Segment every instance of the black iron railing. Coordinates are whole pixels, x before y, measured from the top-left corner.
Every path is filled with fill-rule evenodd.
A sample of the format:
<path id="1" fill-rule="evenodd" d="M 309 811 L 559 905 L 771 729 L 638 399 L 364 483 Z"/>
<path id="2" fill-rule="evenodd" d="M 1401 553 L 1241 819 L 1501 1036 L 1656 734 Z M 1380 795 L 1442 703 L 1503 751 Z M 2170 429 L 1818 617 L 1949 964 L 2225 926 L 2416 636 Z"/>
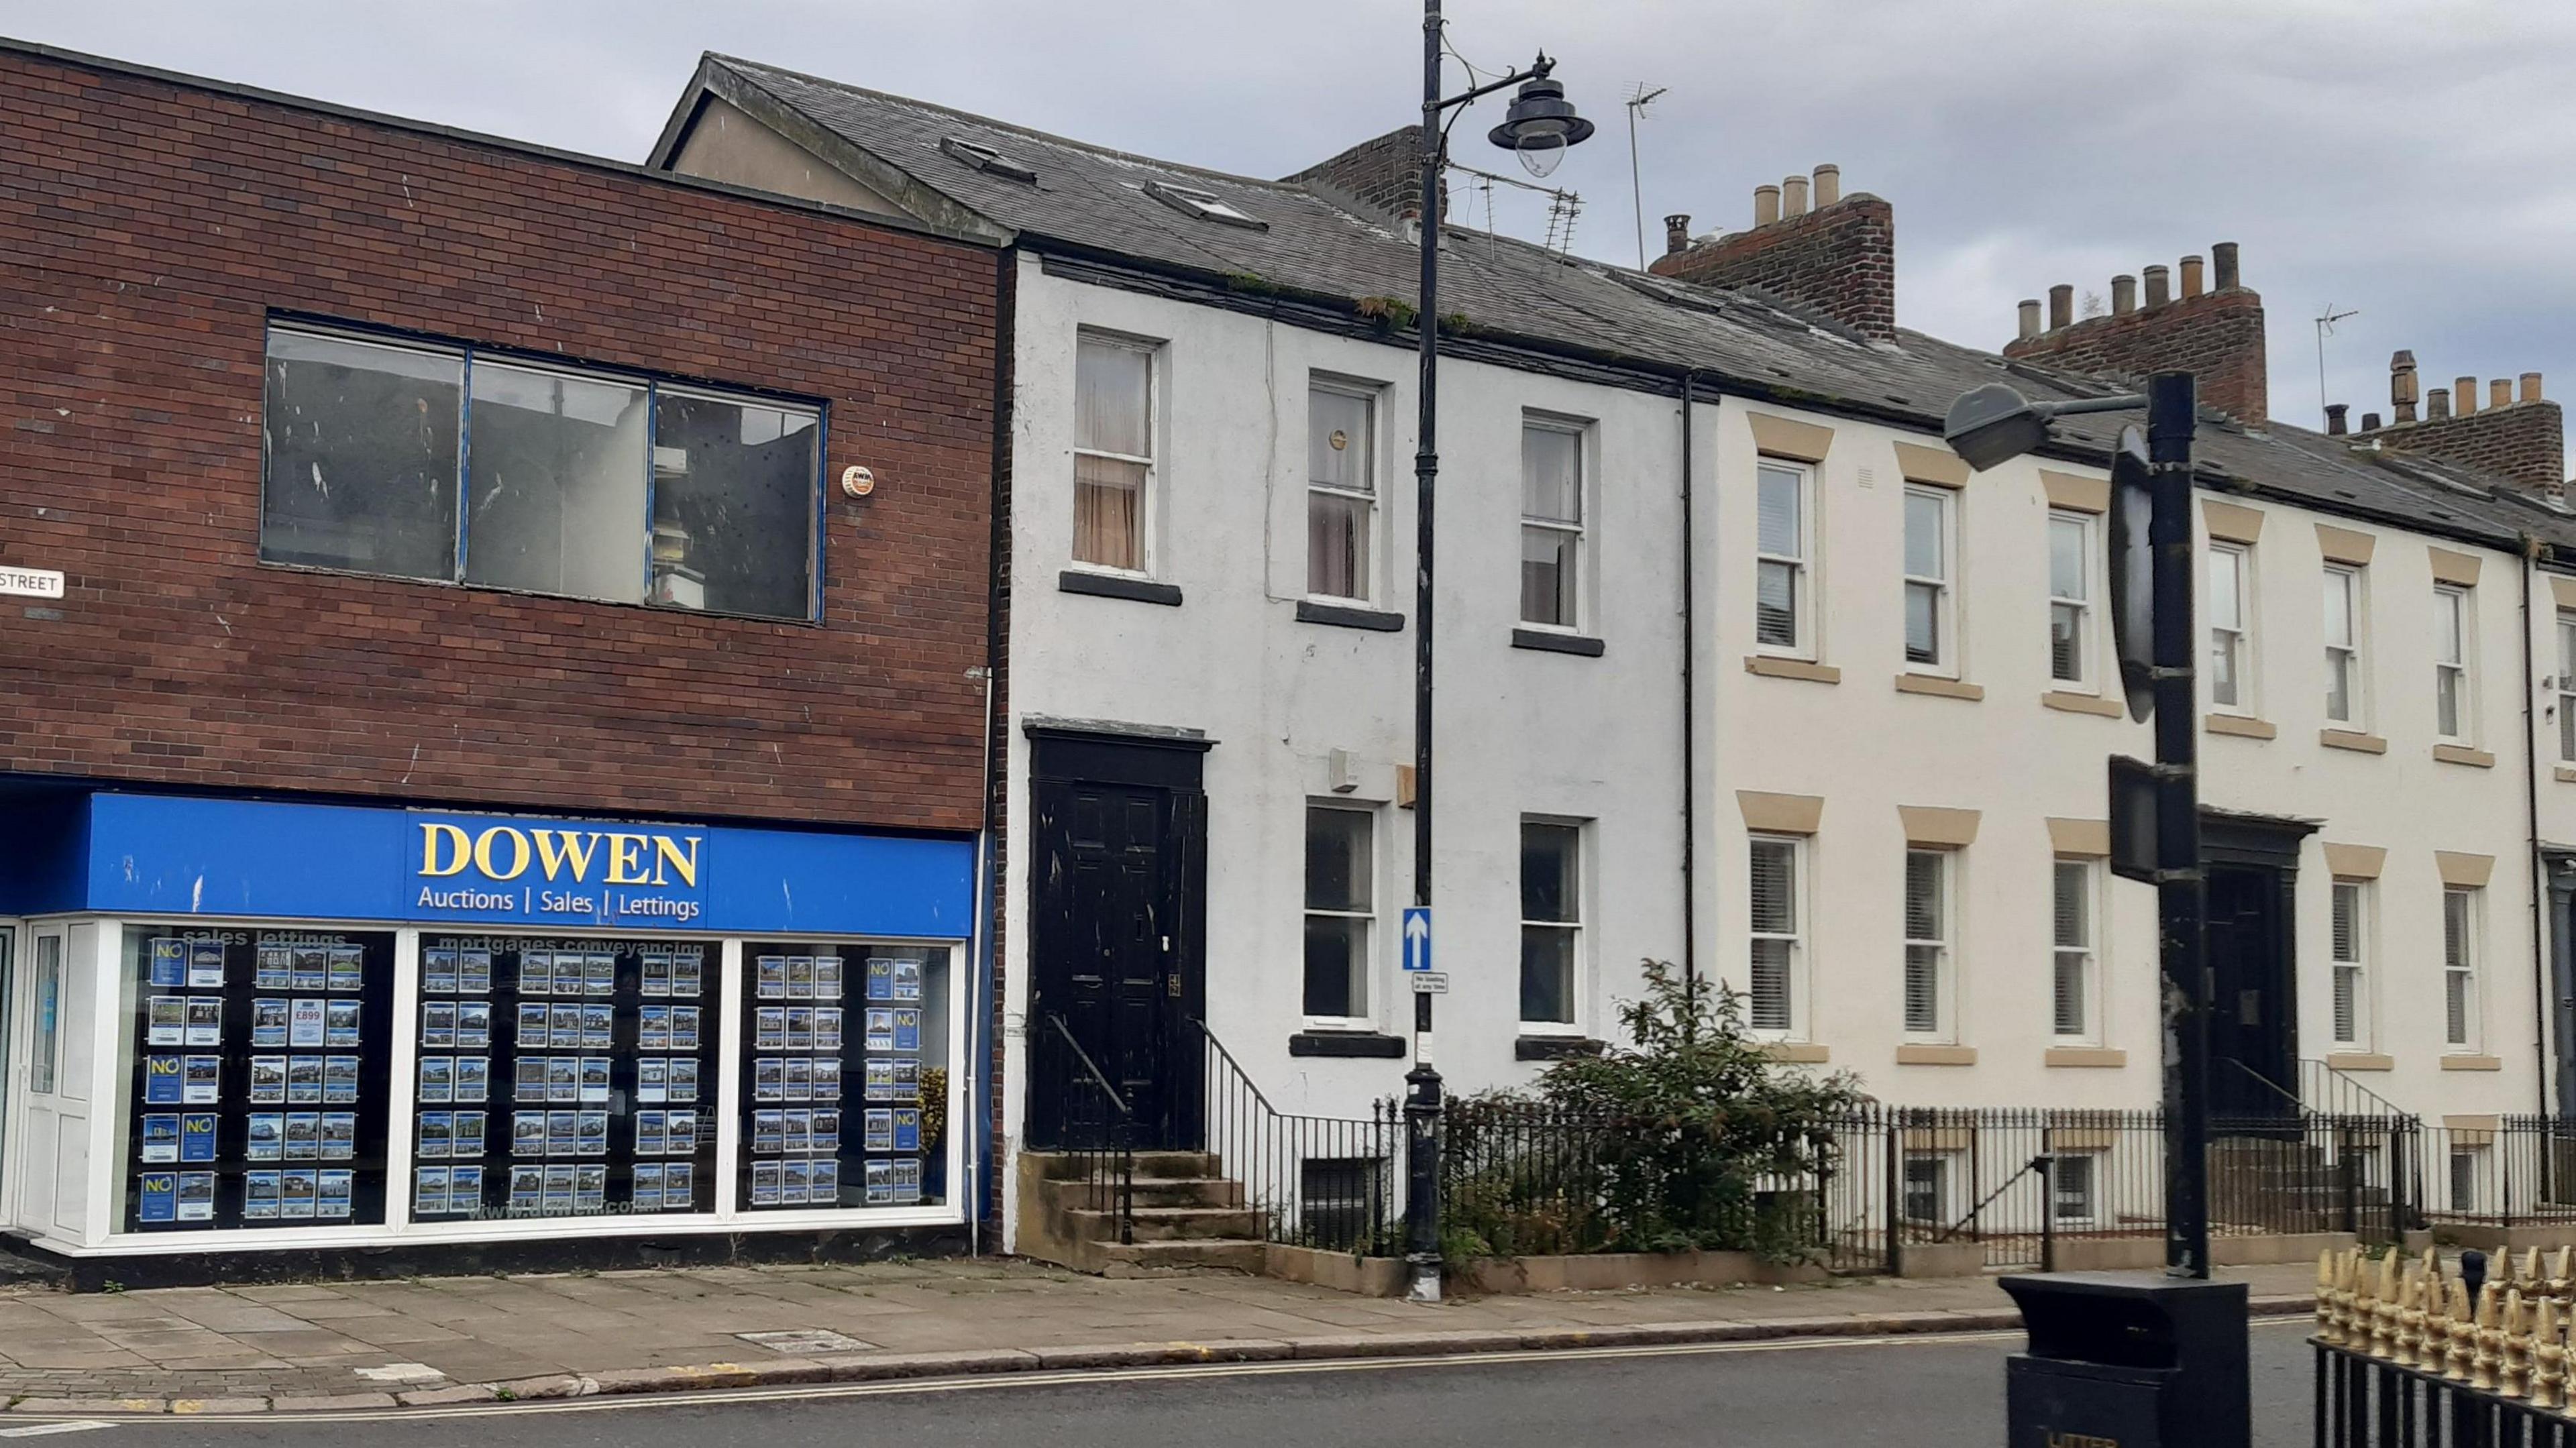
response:
<path id="1" fill-rule="evenodd" d="M 2448 1124 L 2423 1128 L 2424 1215 L 2431 1223 L 2507 1227 L 2537 1225 L 2576 1225 L 2576 1118 L 2512 1114 L 2479 1122 L 2450 1118 Z"/>
<path id="2" fill-rule="evenodd" d="M 1238 1184 L 1264 1241 L 1375 1256 L 1399 1255 L 1403 1252 L 1401 1203 L 1405 1130 L 1399 1102 L 1374 1102 L 1367 1118 L 1330 1118 L 1278 1111 L 1214 1033 L 1193 1016 L 1187 1023 L 1200 1048 L 1201 1137 L 1218 1173 Z"/>
<path id="3" fill-rule="evenodd" d="M 1137 1126 L 1131 1106 L 1079 1043 L 1061 1014 L 1049 1013 L 1036 1045 L 1038 1079 L 1063 1083 L 1058 1149 L 1072 1162 L 1071 1179 L 1081 1183 L 1084 1210 L 1112 1216 L 1121 1245 L 1134 1242 L 1134 1145 Z"/>

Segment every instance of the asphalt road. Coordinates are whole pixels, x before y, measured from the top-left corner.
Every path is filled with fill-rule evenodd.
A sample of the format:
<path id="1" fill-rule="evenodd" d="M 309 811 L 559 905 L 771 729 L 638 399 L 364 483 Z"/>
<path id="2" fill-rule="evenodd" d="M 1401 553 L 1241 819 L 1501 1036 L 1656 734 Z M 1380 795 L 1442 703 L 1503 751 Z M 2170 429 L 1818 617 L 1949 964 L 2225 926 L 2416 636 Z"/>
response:
<path id="1" fill-rule="evenodd" d="M 320 1422 L 285 1416 L 235 1423 L 140 1420 L 49 1441 L 86 1448 L 236 1448 L 272 1444 L 295 1448 L 455 1448 L 459 1445 L 526 1445 L 530 1448 L 875 1448 L 965 1448 L 969 1445 L 1063 1448 L 1295 1448 L 1365 1443 L 1417 1448 L 1572 1448 L 1599 1443 L 1626 1448 L 1903 1444 L 1910 1448 L 1992 1448 L 2002 1442 L 2002 1358 L 2019 1343 L 2020 1335 L 1624 1354 L 1561 1353 L 1370 1365 L 1013 1377 L 964 1386 L 876 1385 L 795 1396 L 604 1400 L 439 1416 Z M 2254 1328 L 2255 1443 L 2270 1448 L 2309 1444 L 2310 1364 L 2301 1323 Z"/>

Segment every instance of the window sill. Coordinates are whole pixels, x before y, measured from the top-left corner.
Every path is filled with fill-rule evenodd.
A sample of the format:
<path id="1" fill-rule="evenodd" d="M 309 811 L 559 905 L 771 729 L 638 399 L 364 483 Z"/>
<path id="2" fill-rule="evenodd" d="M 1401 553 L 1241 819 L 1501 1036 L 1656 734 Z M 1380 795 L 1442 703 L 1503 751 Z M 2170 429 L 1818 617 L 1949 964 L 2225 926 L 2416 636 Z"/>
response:
<path id="1" fill-rule="evenodd" d="M 2118 702 L 2098 695 L 2064 690 L 2049 690 L 2041 696 L 2042 706 L 2055 711 L 2117 719 L 2125 715 L 2124 707 Z"/>
<path id="2" fill-rule="evenodd" d="M 1405 615 L 1377 610 L 1354 604 L 1341 604 L 1301 599 L 1296 606 L 1295 618 L 1297 622 L 1381 632 L 1401 632 L 1405 626 Z"/>
<path id="3" fill-rule="evenodd" d="M 2576 783 L 2576 767 L 2564 764 L 2554 766 L 2553 777 L 2556 782 L 2569 783 Z"/>
<path id="4" fill-rule="evenodd" d="M 1400 1059 L 1406 1054 L 1404 1038 L 1372 1031 L 1352 1030 L 1311 1030 L 1291 1035 L 1289 1042 L 1289 1054 L 1293 1057 L 1314 1057 Z"/>
<path id="5" fill-rule="evenodd" d="M 2463 1071 L 2496 1072 L 2502 1069 L 2501 1058 L 2493 1055 L 2471 1054 L 2446 1055 L 2441 1058 L 2441 1069 L 2445 1071 Z"/>
<path id="6" fill-rule="evenodd" d="M 2356 1052 L 2333 1052 L 2326 1057 L 2326 1065 L 2333 1070 L 2351 1072 L 2386 1072 L 2394 1070 L 2395 1062 L 2393 1056 L 2380 1053 Z"/>
<path id="7" fill-rule="evenodd" d="M 2493 768 L 2497 757 L 2491 752 L 2459 745 L 2437 744 L 2432 748 L 2432 756 L 2436 762 L 2455 764 L 2479 768 Z"/>
<path id="8" fill-rule="evenodd" d="M 2127 1064 L 2127 1051 L 2118 1048 L 2076 1047 L 2050 1047 L 2044 1052 L 2043 1065 L 2050 1068 L 2124 1068 Z"/>
<path id="9" fill-rule="evenodd" d="M 1605 651 L 1605 644 L 1600 638 L 1528 628 L 1514 628 L 1510 642 L 1513 648 L 1553 652 L 1589 657 L 1601 657 Z"/>
<path id="10" fill-rule="evenodd" d="M 1907 672 L 1895 676 L 1895 689 L 1902 693 L 1980 702 L 1986 695 L 1982 686 L 1946 677 Z"/>
<path id="11" fill-rule="evenodd" d="M 1774 1062 L 1794 1064 L 1825 1064 L 1830 1062 L 1829 1046 L 1819 1043 L 1783 1041 L 1762 1042 L 1759 1047 L 1763 1055 Z"/>
<path id="12" fill-rule="evenodd" d="M 2388 745 L 2385 738 L 2361 732 L 2324 727 L 2319 733 L 2319 742 L 2323 747 L 2373 754 L 2386 754 Z"/>
<path id="13" fill-rule="evenodd" d="M 1063 592 L 1135 601 L 1177 607 L 1183 603 L 1183 595 L 1179 587 L 1144 579 L 1067 568 L 1059 573 L 1059 590 Z"/>
<path id="14" fill-rule="evenodd" d="M 2218 713 L 2209 713 L 2204 716 L 2203 726 L 2206 733 L 2248 738 L 2267 741 L 2277 738 L 2278 727 L 2267 721 L 2248 716 Z"/>
<path id="15" fill-rule="evenodd" d="M 1899 1045 L 1896 1049 L 1895 1060 L 1897 1065 L 1952 1066 L 1975 1066 L 1978 1056 L 1977 1048 L 1949 1045 L 1923 1044 Z"/>
<path id="16" fill-rule="evenodd" d="M 1579 1036 L 1539 1036 L 1523 1035 L 1515 1042 L 1515 1059 L 1519 1061 L 1553 1061 L 1598 1056 L 1604 1049 L 1604 1042 Z"/>
<path id="17" fill-rule="evenodd" d="M 1826 684 L 1839 684 L 1841 675 L 1838 668 L 1808 661 L 1761 654 L 1745 656 L 1746 671 L 1759 676 L 1801 680 Z"/>

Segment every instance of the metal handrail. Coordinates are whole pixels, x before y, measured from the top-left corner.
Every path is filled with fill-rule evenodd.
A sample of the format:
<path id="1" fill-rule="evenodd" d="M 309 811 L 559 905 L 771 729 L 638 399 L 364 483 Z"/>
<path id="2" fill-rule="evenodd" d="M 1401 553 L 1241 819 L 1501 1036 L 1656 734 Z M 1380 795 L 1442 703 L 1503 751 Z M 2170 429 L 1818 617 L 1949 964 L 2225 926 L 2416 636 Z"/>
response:
<path id="1" fill-rule="evenodd" d="M 1241 1085 L 1261 1107 L 1275 1116 L 1282 1115 L 1259 1088 L 1257 1083 L 1203 1020 L 1193 1014 L 1185 1018 L 1200 1034 L 1206 1043 L 1240 1080 Z"/>
<path id="2" fill-rule="evenodd" d="M 2317 1114 L 2307 1102 L 2278 1083 L 2247 1066 L 2243 1061 L 2229 1057 L 2222 1059 L 2244 1077 L 2258 1084 L 2288 1104 L 2293 1111 L 2302 1115 Z"/>
<path id="3" fill-rule="evenodd" d="M 1118 1113 L 1112 1128 L 1116 1178 L 1115 1213 L 1120 1244 L 1131 1246 L 1134 1240 L 1134 1169 L 1133 1136 L 1135 1119 L 1132 1107 L 1082 1046 L 1060 1012 L 1048 1012 L 1047 1021 L 1070 1050 L 1090 1083 Z M 1096 1164 L 1088 1184 L 1096 1191 L 1100 1185 Z M 1098 1150 L 1076 1152 L 1097 1161 Z"/>
<path id="4" fill-rule="evenodd" d="M 2377 1109 L 2358 1113 L 2330 1112 L 2335 1115 L 2381 1115 L 2419 1121 L 2419 1114 L 2401 1109 L 2358 1080 L 2334 1067 L 2328 1062 L 2311 1058 L 2301 1058 L 2302 1072 L 2320 1074 L 2337 1089 L 2355 1094 Z"/>

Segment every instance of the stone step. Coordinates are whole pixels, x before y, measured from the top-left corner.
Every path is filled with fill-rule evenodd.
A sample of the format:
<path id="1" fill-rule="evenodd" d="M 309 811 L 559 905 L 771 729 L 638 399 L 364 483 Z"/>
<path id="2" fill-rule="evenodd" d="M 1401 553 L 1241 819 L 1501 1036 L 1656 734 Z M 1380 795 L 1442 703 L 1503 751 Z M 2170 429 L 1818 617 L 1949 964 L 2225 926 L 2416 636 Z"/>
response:
<path id="1" fill-rule="evenodd" d="M 1267 1248 L 1261 1241 L 1238 1239 L 1198 1239 L 1188 1240 L 1142 1241 L 1131 1244 L 1104 1243 L 1099 1249 L 1107 1276 L 1124 1277 L 1195 1271 L 1226 1271 L 1258 1276 L 1266 1268 Z"/>
<path id="2" fill-rule="evenodd" d="M 1241 1207 L 1139 1207 L 1134 1214 L 1132 1235 L 1137 1242 L 1243 1239 L 1252 1237 L 1259 1230 L 1258 1213 Z M 1083 1240 L 1108 1243 L 1116 1241 L 1120 1232 L 1114 1211 L 1075 1210 L 1066 1215 L 1071 1229 Z"/>
<path id="3" fill-rule="evenodd" d="M 1243 1184 L 1219 1178 L 1163 1178 L 1141 1177 L 1132 1180 L 1132 1201 L 1136 1207 L 1172 1207 L 1236 1208 L 1246 1204 Z M 1102 1183 L 1063 1179 L 1042 1179 L 1038 1185 L 1048 1205 L 1076 1210 L 1095 1209 L 1116 1199 L 1118 1184 L 1113 1181 Z"/>
<path id="4" fill-rule="evenodd" d="M 1223 1176 L 1217 1156 L 1211 1153 L 1190 1151 L 1138 1150 L 1131 1155 L 1131 1171 L 1138 1178 L 1173 1179 L 1219 1178 Z M 1096 1171 L 1115 1174 L 1115 1159 L 1068 1152 L 1026 1153 L 1045 1179 L 1081 1178 Z"/>

